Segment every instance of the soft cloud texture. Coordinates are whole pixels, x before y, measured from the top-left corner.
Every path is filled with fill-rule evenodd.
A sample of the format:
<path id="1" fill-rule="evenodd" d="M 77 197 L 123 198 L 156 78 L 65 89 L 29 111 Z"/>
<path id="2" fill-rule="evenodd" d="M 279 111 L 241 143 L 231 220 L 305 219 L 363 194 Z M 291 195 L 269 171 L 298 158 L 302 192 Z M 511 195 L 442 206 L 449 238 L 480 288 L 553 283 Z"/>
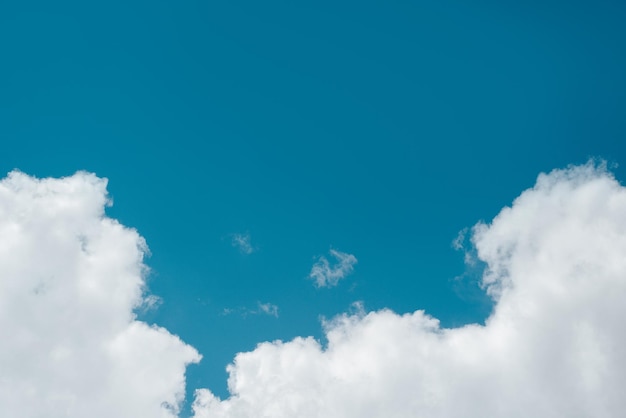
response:
<path id="1" fill-rule="evenodd" d="M 370 418 L 473 418 L 622 417 L 626 408 L 626 329 L 623 322 L 626 314 L 626 192 L 603 168 L 590 164 L 540 175 L 535 186 L 522 194 L 510 208 L 506 208 L 489 224 L 478 223 L 471 231 L 477 257 L 488 265 L 482 284 L 496 304 L 484 326 L 475 324 L 453 329 L 442 329 L 437 320 L 420 311 L 402 315 L 387 310 L 340 316 L 325 325 L 328 344 L 324 348 L 314 338 L 298 338 L 286 343 L 280 341 L 261 343 L 253 352 L 239 353 L 228 369 L 230 398 L 221 401 L 207 390 L 197 390 L 194 406 L 195 418 Z M 344 275 L 323 261 L 311 273 L 320 286 L 335 282 Z"/>
<path id="2" fill-rule="evenodd" d="M 324 323 L 328 343 L 324 346 L 312 338 L 262 343 L 254 351 L 238 354 L 229 370 L 230 399 L 220 400 L 205 388 L 197 391 L 193 407 L 195 418 L 340 418 L 404 418 L 425 416 L 434 418 L 621 417 L 626 406 L 622 392 L 626 384 L 626 332 L 623 324 L 626 308 L 626 191 L 604 168 L 589 164 L 540 175 L 536 184 L 488 224 L 477 224 L 470 235 L 476 257 L 488 266 L 481 283 L 496 304 L 485 324 L 446 329 L 422 311 L 399 315 L 388 310 L 366 313 L 360 303 L 351 312 Z M 138 234 L 104 215 L 107 181 L 82 172 L 68 178 L 38 180 L 15 171 L 0 183 L 0 410 L 6 418 L 131 418 L 176 417 L 183 398 L 186 366 L 201 359 L 197 351 L 166 330 L 136 320 L 133 310 L 158 305 L 159 299 L 145 293 L 144 241 Z M 356 260 L 353 255 L 332 251 L 339 263 L 333 267 L 322 257 L 310 276 L 328 286 L 350 272 Z M 278 314 L 278 308 L 268 303 L 258 303 L 257 313 Z"/>
<path id="3" fill-rule="evenodd" d="M 242 253 L 247 255 L 252 254 L 255 250 L 251 243 L 251 238 L 249 233 L 241 234 L 242 233 L 237 233 L 232 235 L 231 243 L 234 247 L 239 249 Z"/>
<path id="4" fill-rule="evenodd" d="M 339 281 L 348 275 L 352 272 L 357 261 L 356 257 L 354 255 L 331 249 L 330 253 L 337 261 L 332 267 L 329 261 L 322 255 L 317 262 L 313 266 L 309 275 L 310 278 L 314 280 L 317 287 L 332 287 L 337 285 Z"/>
<path id="5" fill-rule="evenodd" d="M 468 228 L 464 228 L 459 231 L 456 238 L 452 241 L 451 245 L 453 249 L 464 252 L 464 261 L 467 266 L 471 266 L 475 265 L 476 259 L 476 251 L 474 247 L 468 248 L 467 242 L 470 229 Z"/>
<path id="6" fill-rule="evenodd" d="M 142 260 L 146 251 L 144 240 L 135 230 L 126 228 L 103 213 L 107 201 L 106 180 L 84 172 L 62 179 L 35 179 L 19 172 L 12 172 L 0 184 L 0 360 L 0 416 L 8 418 L 135 418 L 176 417 L 184 394 L 186 365 L 200 360 L 200 354 L 164 329 L 135 320 L 134 309 L 158 304 L 159 299 L 153 296 L 143 297 L 145 268 Z"/>
<path id="7" fill-rule="evenodd" d="M 226 315 L 237 314 L 245 318 L 249 315 L 266 315 L 273 316 L 278 318 L 279 314 L 279 307 L 269 302 L 265 303 L 258 301 L 256 308 L 252 309 L 247 307 L 230 308 L 226 308 L 222 311 L 221 315 Z"/>
<path id="8" fill-rule="evenodd" d="M 272 316 L 277 317 L 279 316 L 278 311 L 279 311 L 278 306 L 270 303 L 263 303 L 259 302 L 258 305 L 258 313 L 261 313 Z"/>

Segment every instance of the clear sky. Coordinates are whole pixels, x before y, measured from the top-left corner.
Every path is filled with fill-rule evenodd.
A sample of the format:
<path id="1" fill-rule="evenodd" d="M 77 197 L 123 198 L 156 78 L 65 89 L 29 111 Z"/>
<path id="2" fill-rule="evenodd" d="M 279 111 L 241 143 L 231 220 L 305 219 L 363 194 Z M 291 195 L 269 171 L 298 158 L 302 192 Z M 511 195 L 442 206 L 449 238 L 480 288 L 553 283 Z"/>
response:
<path id="1" fill-rule="evenodd" d="M 587 162 L 590 157 L 605 158 L 618 180 L 626 179 L 626 4 L 619 1 L 296 1 L 110 1 L 4 2 L 0 4 L 0 173 L 16 169 L 38 177 L 60 177 L 84 170 L 109 179 L 108 189 L 114 203 L 106 213 L 142 234 L 150 248 L 148 288 L 162 300 L 155 309 L 139 312 L 140 318 L 165 327 L 204 354 L 201 363 L 188 368 L 188 390 L 204 386 L 227 397 L 225 368 L 238 352 L 251 350 L 260 342 L 304 336 L 324 337 L 320 320 L 351 310 L 359 300 L 366 311 L 390 308 L 398 314 L 423 309 L 447 328 L 485 320 L 493 305 L 477 286 L 481 271 L 464 266 L 463 254 L 451 245 L 460 232 L 482 220 L 489 221 L 545 171 Z M 315 277 L 331 278 L 320 286 Z"/>

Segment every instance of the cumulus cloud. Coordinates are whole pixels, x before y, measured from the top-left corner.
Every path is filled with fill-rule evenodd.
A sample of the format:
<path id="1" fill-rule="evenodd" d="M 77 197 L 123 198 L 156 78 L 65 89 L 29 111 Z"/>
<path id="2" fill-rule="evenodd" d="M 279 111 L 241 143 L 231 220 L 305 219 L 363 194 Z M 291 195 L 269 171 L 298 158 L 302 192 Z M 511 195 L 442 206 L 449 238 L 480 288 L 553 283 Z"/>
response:
<path id="1" fill-rule="evenodd" d="M 540 175 L 536 182 L 490 223 L 478 223 L 468 234 L 476 257 L 487 266 L 481 283 L 496 305 L 485 324 L 446 329 L 422 310 L 401 315 L 387 310 L 368 312 L 358 303 L 352 311 L 324 323 L 326 345 L 310 337 L 262 343 L 253 351 L 239 354 L 228 368 L 230 397 L 222 401 L 206 389 L 197 390 L 193 408 L 195 418 L 291 417 L 396 418 L 427 416 L 435 418 L 534 417 L 621 417 L 626 406 L 622 393 L 626 383 L 626 334 L 622 321 L 626 312 L 626 191 L 602 166 L 589 164 Z M 106 180 L 84 173 L 61 179 L 36 179 L 15 171 L 0 183 L 0 409 L 7 418 L 149 417 L 176 418 L 184 395 L 186 365 L 201 360 L 198 352 L 164 329 L 137 321 L 133 311 L 159 304 L 159 299 L 147 294 L 144 282 L 146 245 L 138 233 L 105 216 Z M 354 267 L 356 257 L 333 250 L 337 265 L 319 260 L 319 272 L 323 285 L 338 281 Z M 256 312 L 273 315 L 279 308 L 259 301 Z M 340 278 L 336 273 L 351 256 L 349 267 Z"/>
<path id="2" fill-rule="evenodd" d="M 240 233 L 234 233 L 232 237 L 231 243 L 233 247 L 238 248 L 240 252 L 247 255 L 252 254 L 255 250 L 251 243 L 251 238 L 249 233 L 242 234 Z"/>
<path id="3" fill-rule="evenodd" d="M 133 312 L 136 308 L 154 307 L 160 300 L 154 296 L 145 296 L 145 267 L 143 258 L 147 250 L 144 240 L 135 230 L 126 228 L 104 214 L 107 203 L 106 181 L 86 172 L 60 179 L 36 179 L 19 172 L 12 172 L 0 184 L 0 410 L 4 418 L 109 418 L 176 417 L 184 397 L 186 365 L 201 360 L 197 351 L 166 330 L 137 320 Z"/>
<path id="4" fill-rule="evenodd" d="M 317 287 L 332 287 L 337 285 L 339 281 L 351 273 L 353 272 L 354 266 L 358 261 L 354 255 L 331 249 L 330 254 L 337 260 L 335 264 L 331 266 L 330 262 L 323 256 L 319 257 L 318 261 L 313 266 L 309 275 L 310 278 L 314 280 Z"/>
<path id="5" fill-rule="evenodd" d="M 388 310 L 344 314 L 325 324 L 326 346 L 312 338 L 297 338 L 288 342 L 264 342 L 251 352 L 240 353 L 228 368 L 230 397 L 222 401 L 206 389 L 198 390 L 193 407 L 196 418 L 316 418 L 400 418 L 429 417 L 433 418 L 620 417 L 626 409 L 626 333 L 623 321 L 626 309 L 626 190 L 602 167 L 591 163 L 540 175 L 534 187 L 526 191 L 489 224 L 479 223 L 470 232 L 476 255 L 487 267 L 481 283 L 496 305 L 484 325 L 473 324 L 451 329 L 442 328 L 437 320 L 421 311 L 399 315 Z M 311 273 L 321 286 L 342 276 L 323 262 Z"/>

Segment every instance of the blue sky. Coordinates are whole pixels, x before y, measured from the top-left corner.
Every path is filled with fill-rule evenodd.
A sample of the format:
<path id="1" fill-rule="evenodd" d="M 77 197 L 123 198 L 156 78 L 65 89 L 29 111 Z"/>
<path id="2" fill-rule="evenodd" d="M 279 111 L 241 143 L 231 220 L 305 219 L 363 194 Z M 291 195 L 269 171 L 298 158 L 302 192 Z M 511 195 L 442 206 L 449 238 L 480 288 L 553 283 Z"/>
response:
<path id="1" fill-rule="evenodd" d="M 450 245 L 461 229 L 492 218 L 533 182 L 539 172 L 586 162 L 591 156 L 606 159 L 618 179 L 625 179 L 626 139 L 626 6 L 621 2 L 498 2 L 494 1 L 388 2 L 210 2 L 112 1 L 104 3 L 66 2 L 16 2 L 0 4 L 0 171 L 6 173 L 15 168 L 39 177 L 66 176 L 83 169 L 109 179 L 109 192 L 115 203 L 106 213 L 143 235 L 151 249 L 149 287 L 163 302 L 156 310 L 140 314 L 146 321 L 164 326 L 203 353 L 203 362 L 188 369 L 188 387 L 208 387 L 217 394 L 226 395 L 226 366 L 237 352 L 252 350 L 260 341 L 322 335 L 320 320 L 350 310 L 353 302 L 362 301 L 367 311 L 387 307 L 400 313 L 423 309 L 449 327 L 486 319 L 492 305 L 476 286 L 480 271 L 467 270 L 461 253 Z M 331 288 L 317 288 L 308 274 L 322 255 L 333 265 L 332 249 L 358 258 L 352 272 Z M 251 250 L 242 252 L 232 241 L 237 236 L 249 237 Z M 261 303 L 278 306 L 278 316 L 259 313 Z"/>

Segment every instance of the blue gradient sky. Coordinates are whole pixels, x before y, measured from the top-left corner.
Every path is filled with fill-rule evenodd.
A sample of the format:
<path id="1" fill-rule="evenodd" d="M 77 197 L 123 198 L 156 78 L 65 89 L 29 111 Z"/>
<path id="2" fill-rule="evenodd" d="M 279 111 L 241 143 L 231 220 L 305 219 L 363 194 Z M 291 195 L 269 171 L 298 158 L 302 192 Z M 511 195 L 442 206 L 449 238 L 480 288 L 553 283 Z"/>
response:
<path id="1" fill-rule="evenodd" d="M 367 311 L 387 307 L 402 313 L 422 308 L 449 326 L 483 320 L 491 307 L 474 283 L 480 271 L 466 271 L 461 254 L 450 247 L 459 230 L 494 216 L 544 171 L 600 156 L 612 164 L 626 164 L 626 4 L 616 1 L 580 1 L 302 2 L 205 1 L 173 2 L 132 0 L 101 2 L 7 2 L 0 4 L 0 172 L 16 168 L 36 176 L 63 176 L 84 169 L 108 178 L 114 205 L 107 213 L 141 232 L 152 251 L 150 290 L 164 300 L 159 309 L 141 315 L 181 336 L 205 356 L 200 366 L 190 366 L 188 384 L 226 395 L 225 366 L 237 352 L 251 349 L 260 341 L 321 334 L 320 319 L 348 310 L 354 301 L 362 301 Z M 332 249 L 352 254 L 358 259 L 353 272 L 333 288 L 316 288 L 308 277 L 314 262 Z M 254 251 L 248 255 L 232 245 L 233 234 L 248 234 Z M 260 302 L 278 305 L 279 316 L 252 314 Z M 626 177 L 622 166 L 613 169 L 618 180 Z"/>

